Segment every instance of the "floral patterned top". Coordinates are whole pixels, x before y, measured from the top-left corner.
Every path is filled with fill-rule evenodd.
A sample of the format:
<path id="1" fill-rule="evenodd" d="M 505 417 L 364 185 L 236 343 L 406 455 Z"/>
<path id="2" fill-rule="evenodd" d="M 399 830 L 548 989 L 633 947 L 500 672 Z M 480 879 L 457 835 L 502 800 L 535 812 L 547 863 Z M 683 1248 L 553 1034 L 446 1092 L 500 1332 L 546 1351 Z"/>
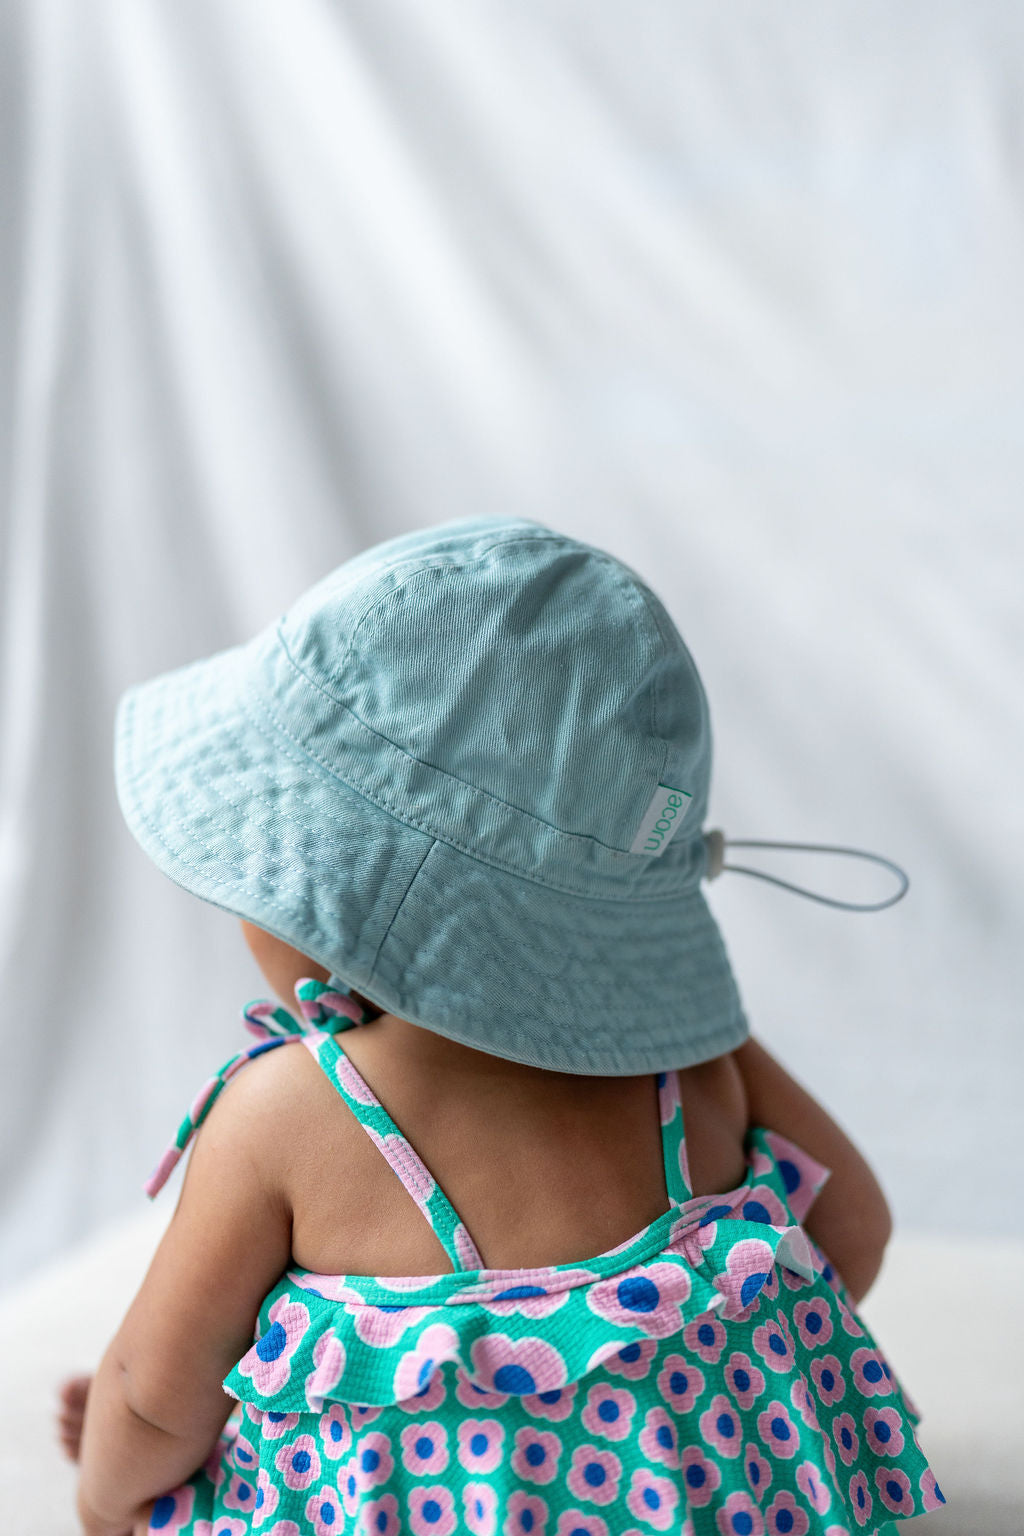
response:
<path id="1" fill-rule="evenodd" d="M 253 1056 L 295 1040 L 307 1047 L 419 1206 L 451 1259 L 452 1273 L 413 1277 L 325 1275 L 289 1268 L 260 1307 L 253 1344 L 224 1382 L 237 1404 L 205 1467 L 156 1502 L 148 1531 L 173 1536 L 333 1536 L 356 1532 L 371 1536 L 645 1536 L 661 1531 L 690 1536 L 868 1536 L 944 1502 L 915 1436 L 918 1415 L 828 1263 L 800 1226 L 828 1171 L 782 1136 L 758 1127 L 749 1132 L 747 1181 L 727 1194 L 692 1195 L 677 1073 L 658 1077 L 668 1210 L 627 1242 L 585 1261 L 527 1270 L 488 1270 L 448 1198 L 348 1058 L 336 1036 L 363 1019 L 351 997 L 311 980 L 296 988 L 300 1020 L 266 1003 L 250 1005 L 243 1016 L 261 1040 L 206 1084 L 147 1188 L 155 1194 L 226 1082 Z"/>

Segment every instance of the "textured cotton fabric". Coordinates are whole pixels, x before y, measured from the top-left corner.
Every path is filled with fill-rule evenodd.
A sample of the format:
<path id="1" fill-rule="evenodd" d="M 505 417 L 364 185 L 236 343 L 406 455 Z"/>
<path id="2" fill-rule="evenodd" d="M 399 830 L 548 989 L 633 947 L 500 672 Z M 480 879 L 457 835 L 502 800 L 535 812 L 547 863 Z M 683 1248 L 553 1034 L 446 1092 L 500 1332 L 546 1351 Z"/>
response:
<path id="1" fill-rule="evenodd" d="M 149 1530 L 183 1536 L 337 1536 L 341 1533 L 428 1536 L 630 1536 L 669 1531 L 686 1536 L 845 1536 L 937 1507 L 943 1500 L 914 1435 L 918 1415 L 827 1261 L 799 1226 L 829 1173 L 788 1139 L 758 1127 L 749 1132 L 746 1182 L 726 1194 L 692 1196 L 677 1073 L 659 1074 L 658 1097 L 669 1209 L 626 1243 L 586 1261 L 527 1270 L 487 1270 L 454 1207 L 349 1059 L 336 1035 L 360 1020 L 352 1000 L 314 981 L 298 986 L 299 1019 L 263 1003 L 245 1011 L 261 1043 L 236 1058 L 203 1089 L 150 1186 L 157 1189 L 223 1085 L 251 1056 L 290 1042 L 303 1042 L 411 1194 L 452 1261 L 453 1273 L 410 1277 L 326 1275 L 290 1268 L 262 1303 L 253 1345 L 224 1382 L 238 1403 L 206 1467 L 156 1503 Z"/>

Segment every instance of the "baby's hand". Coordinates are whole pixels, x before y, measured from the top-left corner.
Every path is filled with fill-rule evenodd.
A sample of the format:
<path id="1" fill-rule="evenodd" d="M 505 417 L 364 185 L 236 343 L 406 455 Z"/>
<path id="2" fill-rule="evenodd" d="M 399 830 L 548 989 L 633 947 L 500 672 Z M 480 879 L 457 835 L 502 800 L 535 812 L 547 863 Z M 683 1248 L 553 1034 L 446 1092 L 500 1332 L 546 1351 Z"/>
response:
<path id="1" fill-rule="evenodd" d="M 88 1393 L 92 1379 L 91 1375 L 69 1378 L 60 1387 L 57 1420 L 59 1439 L 65 1455 L 73 1462 L 78 1462 Z"/>

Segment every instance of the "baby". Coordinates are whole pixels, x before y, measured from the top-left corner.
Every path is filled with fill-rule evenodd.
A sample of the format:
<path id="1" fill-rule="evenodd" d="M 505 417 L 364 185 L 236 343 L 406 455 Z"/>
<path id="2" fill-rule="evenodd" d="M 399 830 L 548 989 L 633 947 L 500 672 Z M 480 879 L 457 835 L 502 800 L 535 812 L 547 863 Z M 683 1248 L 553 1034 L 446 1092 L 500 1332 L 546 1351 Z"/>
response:
<path id="1" fill-rule="evenodd" d="M 891 1223 L 869 1166 L 829 1116 L 749 1034 L 720 935 L 699 887 L 710 860 L 703 824 L 711 765 L 707 706 L 695 666 L 664 608 L 633 572 L 608 555 L 525 519 L 479 518 L 439 526 L 384 543 L 340 567 L 255 641 L 130 691 L 118 712 L 118 789 L 129 826 L 160 867 L 192 892 L 236 913 L 270 989 L 290 1007 L 251 1003 L 243 1016 L 257 1039 L 202 1089 L 148 1188 L 158 1189 L 195 1135 L 177 1209 L 141 1289 L 96 1373 L 62 1389 L 61 1437 L 81 1468 L 78 1511 L 86 1536 L 381 1533 L 385 1536 L 633 1536 L 654 1531 L 740 1536 L 873 1531 L 942 1502 L 915 1436 L 916 1413 L 854 1308 L 877 1274 Z"/>

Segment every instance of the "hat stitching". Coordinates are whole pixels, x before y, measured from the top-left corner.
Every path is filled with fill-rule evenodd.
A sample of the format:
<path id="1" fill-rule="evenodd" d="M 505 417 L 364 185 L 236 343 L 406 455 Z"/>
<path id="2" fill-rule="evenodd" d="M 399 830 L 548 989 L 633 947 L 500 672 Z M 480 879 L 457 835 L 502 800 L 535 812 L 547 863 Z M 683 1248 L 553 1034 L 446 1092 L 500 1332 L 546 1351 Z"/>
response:
<path id="1" fill-rule="evenodd" d="M 692 881 L 662 895 L 629 896 L 596 894 L 582 891 L 524 871 L 495 856 L 484 856 L 476 849 L 457 840 L 453 835 L 420 821 L 382 796 L 370 794 L 326 764 L 316 753 L 311 751 L 290 732 L 264 698 L 257 696 L 257 702 L 278 729 L 304 757 L 318 766 L 322 772 L 344 784 L 362 798 L 384 810 L 398 820 L 466 854 L 485 866 L 498 868 L 514 876 L 579 899 L 627 904 L 667 902 L 688 895 L 693 888 Z M 356 715 L 342 706 L 356 724 L 373 736 L 393 747 L 402 756 L 486 797 L 494 803 L 533 822 L 557 838 L 570 838 L 591 843 L 624 860 L 632 860 L 636 857 L 582 834 L 566 833 L 484 791 L 415 758 L 365 725 Z M 252 713 L 240 695 L 240 702 L 254 726 L 267 736 L 266 727 Z M 297 665 L 296 670 L 314 688 L 319 686 Z"/>

